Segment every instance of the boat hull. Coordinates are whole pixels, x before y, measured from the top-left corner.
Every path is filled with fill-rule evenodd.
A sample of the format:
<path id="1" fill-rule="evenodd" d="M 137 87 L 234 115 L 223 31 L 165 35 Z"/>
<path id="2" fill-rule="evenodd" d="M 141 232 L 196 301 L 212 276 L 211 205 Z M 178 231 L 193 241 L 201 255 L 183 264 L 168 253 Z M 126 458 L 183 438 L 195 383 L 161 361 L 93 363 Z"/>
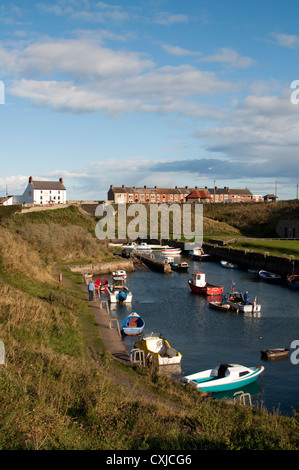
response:
<path id="1" fill-rule="evenodd" d="M 284 348 L 276 348 L 274 349 L 269 349 L 261 350 L 261 357 L 264 358 L 268 359 L 283 358 L 288 356 L 289 350 L 290 349 Z"/>
<path id="2" fill-rule="evenodd" d="M 145 323 L 143 319 L 136 313 L 135 313 L 128 316 L 123 320 L 122 325 L 122 330 L 123 334 L 130 336 L 134 336 L 138 335 L 142 333 L 145 326 Z"/>
<path id="3" fill-rule="evenodd" d="M 228 301 L 228 303 L 232 309 L 242 313 L 257 313 L 261 312 L 261 305 L 252 303 L 244 304 L 235 303 L 231 301 Z"/>
<path id="4" fill-rule="evenodd" d="M 277 283 L 279 283 L 281 280 L 281 276 L 277 274 L 266 271 L 260 271 L 259 274 L 260 279 L 262 279 L 268 282 Z"/>
<path id="5" fill-rule="evenodd" d="M 216 286 L 206 283 L 207 284 L 203 287 L 195 286 L 190 280 L 188 281 L 191 291 L 194 293 L 202 295 L 221 295 L 223 292 L 223 286 Z"/>
<path id="6" fill-rule="evenodd" d="M 185 381 L 190 383 L 195 386 L 198 390 L 208 392 L 214 393 L 232 390 L 236 389 L 240 387 L 246 386 L 256 381 L 260 375 L 264 370 L 263 366 L 255 368 L 251 368 L 252 372 L 246 376 L 233 380 L 229 377 L 219 378 L 211 377 L 212 369 L 196 374 L 191 375 L 184 378 Z"/>
<path id="7" fill-rule="evenodd" d="M 226 303 L 218 302 L 209 302 L 209 307 L 216 310 L 223 311 L 228 311 L 230 309 L 230 305 Z"/>
<path id="8" fill-rule="evenodd" d="M 107 295 L 108 293 L 110 303 L 119 303 L 117 302 L 126 303 L 131 303 L 132 301 L 132 294 L 129 290 L 125 288 L 120 290 L 114 289 L 114 290 L 109 287 L 107 287 Z M 126 296 L 125 298 L 121 298 L 120 294 L 125 292 Z"/>
<path id="9" fill-rule="evenodd" d="M 158 335 L 146 335 L 135 343 L 134 347 L 144 351 L 147 355 L 147 359 L 151 362 L 156 364 L 160 366 L 169 365 L 177 365 L 181 363 L 182 357 L 181 353 L 180 353 L 170 346 L 167 340 Z"/>
<path id="10" fill-rule="evenodd" d="M 163 251 L 162 249 L 162 254 L 165 255 L 180 255 L 182 250 L 180 249 L 164 249 Z"/>

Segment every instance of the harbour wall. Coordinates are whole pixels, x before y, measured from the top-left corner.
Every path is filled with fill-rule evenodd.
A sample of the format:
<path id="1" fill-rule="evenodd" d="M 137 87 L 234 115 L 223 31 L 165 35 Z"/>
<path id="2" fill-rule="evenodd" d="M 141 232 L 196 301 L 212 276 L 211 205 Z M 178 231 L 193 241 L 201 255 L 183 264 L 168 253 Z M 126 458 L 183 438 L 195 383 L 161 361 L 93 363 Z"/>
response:
<path id="1" fill-rule="evenodd" d="M 170 265 L 161 261 L 157 260 L 154 258 L 148 255 L 138 253 L 136 256 L 147 266 L 152 269 L 158 272 L 165 273 L 173 272 L 172 271 Z"/>
<path id="2" fill-rule="evenodd" d="M 262 270 L 270 271 L 285 277 L 294 271 L 294 273 L 299 273 L 299 261 L 295 260 L 291 257 L 287 258 L 287 257 L 272 256 L 267 252 L 262 253 L 249 251 L 249 250 L 234 249 L 228 246 L 217 246 L 213 244 L 205 243 L 204 242 L 203 247 L 204 252 L 211 255 L 213 260 L 218 261 L 223 260 L 235 263 L 241 268 L 247 269 L 253 266 L 259 267 Z"/>
<path id="3" fill-rule="evenodd" d="M 120 259 L 119 261 L 106 262 L 91 264 L 87 264 L 69 265 L 68 268 L 71 272 L 81 273 L 83 275 L 93 275 L 108 274 L 114 271 L 119 270 L 126 270 L 127 272 L 131 272 L 136 271 L 132 260 L 124 260 Z"/>

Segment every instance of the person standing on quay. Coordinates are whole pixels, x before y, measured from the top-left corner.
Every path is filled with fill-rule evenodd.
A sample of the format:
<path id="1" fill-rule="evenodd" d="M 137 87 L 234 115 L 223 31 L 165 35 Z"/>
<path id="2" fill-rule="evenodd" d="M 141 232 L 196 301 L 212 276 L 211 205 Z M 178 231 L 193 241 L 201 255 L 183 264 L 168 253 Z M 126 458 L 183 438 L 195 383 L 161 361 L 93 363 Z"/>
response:
<path id="1" fill-rule="evenodd" d="M 89 296 L 89 300 L 92 301 L 94 297 L 95 286 L 93 281 L 90 281 L 89 285 L 88 286 Z"/>

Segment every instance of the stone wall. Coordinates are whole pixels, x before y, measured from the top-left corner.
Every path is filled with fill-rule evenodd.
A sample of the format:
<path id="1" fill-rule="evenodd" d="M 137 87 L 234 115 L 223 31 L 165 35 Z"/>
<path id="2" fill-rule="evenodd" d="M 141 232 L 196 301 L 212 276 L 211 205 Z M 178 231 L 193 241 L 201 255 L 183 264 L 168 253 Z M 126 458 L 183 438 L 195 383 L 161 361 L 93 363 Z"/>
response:
<path id="1" fill-rule="evenodd" d="M 117 270 L 126 270 L 127 272 L 131 272 L 135 271 L 134 265 L 132 260 L 127 260 L 119 259 L 121 260 L 111 262 L 107 262 L 91 264 L 87 264 L 69 265 L 68 267 L 70 271 L 80 273 L 84 275 L 88 274 L 92 275 L 109 274 Z"/>

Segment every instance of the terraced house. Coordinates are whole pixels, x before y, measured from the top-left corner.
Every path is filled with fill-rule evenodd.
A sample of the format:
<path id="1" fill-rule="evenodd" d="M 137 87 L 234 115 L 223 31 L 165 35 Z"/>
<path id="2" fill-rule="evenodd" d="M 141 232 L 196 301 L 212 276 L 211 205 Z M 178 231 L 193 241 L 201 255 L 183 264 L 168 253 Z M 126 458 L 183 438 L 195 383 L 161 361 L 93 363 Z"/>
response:
<path id="1" fill-rule="evenodd" d="M 216 187 L 210 188 L 206 187 L 202 188 L 195 187 L 190 189 L 188 186 L 182 187 L 175 186 L 175 188 L 159 188 L 156 186 L 150 188 L 145 185 L 144 187 L 127 187 L 124 185 L 117 187 L 111 185 L 108 194 L 108 201 L 112 201 L 115 203 L 170 203 L 189 202 L 193 203 L 226 202 L 245 202 L 258 200 L 249 189 L 232 189 L 228 187 L 220 188 Z"/>

